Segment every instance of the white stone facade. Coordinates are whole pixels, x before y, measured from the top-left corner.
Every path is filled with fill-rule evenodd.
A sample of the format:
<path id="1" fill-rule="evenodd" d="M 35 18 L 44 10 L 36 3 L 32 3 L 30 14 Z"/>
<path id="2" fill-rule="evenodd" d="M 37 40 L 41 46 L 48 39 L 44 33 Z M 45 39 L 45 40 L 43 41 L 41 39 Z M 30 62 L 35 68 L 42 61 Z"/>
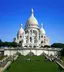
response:
<path id="1" fill-rule="evenodd" d="M 20 53 L 20 54 L 25 56 L 31 54 L 32 53 L 34 55 L 39 56 L 44 54 L 44 53 L 50 56 L 50 55 L 57 56 L 58 55 L 58 51 L 62 50 L 59 48 L 60 49 L 56 48 L 51 49 L 53 48 L 45 48 L 37 49 L 33 49 L 25 48 L 27 49 L 23 48 L 25 49 L 21 48 L 16 48 L 18 49 L 14 48 L 7 48 L 5 49 L 4 50 L 4 55 L 8 55 L 8 56 L 16 54 L 17 52 Z"/>
<path id="2" fill-rule="evenodd" d="M 21 45 L 23 46 L 21 47 L 27 48 L 25 47 L 34 48 L 35 47 L 40 48 L 41 46 L 50 45 L 49 43 L 49 39 L 46 35 L 45 31 L 41 23 L 41 27 L 39 27 L 39 24 L 37 20 L 34 16 L 34 12 L 32 8 L 31 15 L 28 19 L 25 26 L 25 29 L 22 28 L 22 25 L 21 25 L 19 30 L 17 34 L 17 37 L 13 40 L 16 42 L 20 44 Z"/>

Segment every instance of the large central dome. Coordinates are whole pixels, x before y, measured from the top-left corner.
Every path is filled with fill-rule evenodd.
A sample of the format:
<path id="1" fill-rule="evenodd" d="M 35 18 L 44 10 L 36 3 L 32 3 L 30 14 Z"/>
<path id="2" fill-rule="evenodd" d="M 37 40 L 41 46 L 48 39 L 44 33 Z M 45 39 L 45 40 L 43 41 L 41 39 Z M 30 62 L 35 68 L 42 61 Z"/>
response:
<path id="1" fill-rule="evenodd" d="M 38 22 L 34 16 L 34 12 L 32 8 L 31 15 L 28 19 L 26 23 L 26 24 L 37 25 L 38 25 Z"/>

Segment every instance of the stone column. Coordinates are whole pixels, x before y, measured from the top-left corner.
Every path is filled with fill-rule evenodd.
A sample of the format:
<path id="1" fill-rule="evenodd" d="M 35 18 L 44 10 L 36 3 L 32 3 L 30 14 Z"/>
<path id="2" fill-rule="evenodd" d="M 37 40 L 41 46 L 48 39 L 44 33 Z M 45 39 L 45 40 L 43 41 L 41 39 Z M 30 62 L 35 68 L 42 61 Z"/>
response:
<path id="1" fill-rule="evenodd" d="M 39 34 L 37 30 L 37 46 L 39 43 Z"/>
<path id="2" fill-rule="evenodd" d="M 33 29 L 32 31 L 32 49 L 33 47 Z"/>
<path id="3" fill-rule="evenodd" d="M 29 34 L 28 38 L 29 40 L 28 39 L 29 42 L 27 43 L 30 43 L 30 30 L 28 30 Z"/>

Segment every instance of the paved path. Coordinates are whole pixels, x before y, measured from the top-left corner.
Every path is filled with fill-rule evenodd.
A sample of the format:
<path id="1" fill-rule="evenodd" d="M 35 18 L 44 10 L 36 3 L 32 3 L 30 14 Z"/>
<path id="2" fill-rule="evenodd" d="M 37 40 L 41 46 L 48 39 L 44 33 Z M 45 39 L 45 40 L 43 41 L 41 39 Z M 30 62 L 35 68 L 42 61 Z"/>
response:
<path id="1" fill-rule="evenodd" d="M 2 72 L 2 67 L 0 67 L 0 72 Z"/>

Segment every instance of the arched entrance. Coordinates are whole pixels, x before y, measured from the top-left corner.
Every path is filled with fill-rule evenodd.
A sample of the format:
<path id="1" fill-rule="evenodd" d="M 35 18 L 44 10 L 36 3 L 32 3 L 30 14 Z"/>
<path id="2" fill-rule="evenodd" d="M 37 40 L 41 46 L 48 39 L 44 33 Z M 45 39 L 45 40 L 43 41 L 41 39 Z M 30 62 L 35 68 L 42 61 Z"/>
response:
<path id="1" fill-rule="evenodd" d="M 29 56 L 34 56 L 34 53 L 32 52 L 30 52 L 26 55 Z"/>

